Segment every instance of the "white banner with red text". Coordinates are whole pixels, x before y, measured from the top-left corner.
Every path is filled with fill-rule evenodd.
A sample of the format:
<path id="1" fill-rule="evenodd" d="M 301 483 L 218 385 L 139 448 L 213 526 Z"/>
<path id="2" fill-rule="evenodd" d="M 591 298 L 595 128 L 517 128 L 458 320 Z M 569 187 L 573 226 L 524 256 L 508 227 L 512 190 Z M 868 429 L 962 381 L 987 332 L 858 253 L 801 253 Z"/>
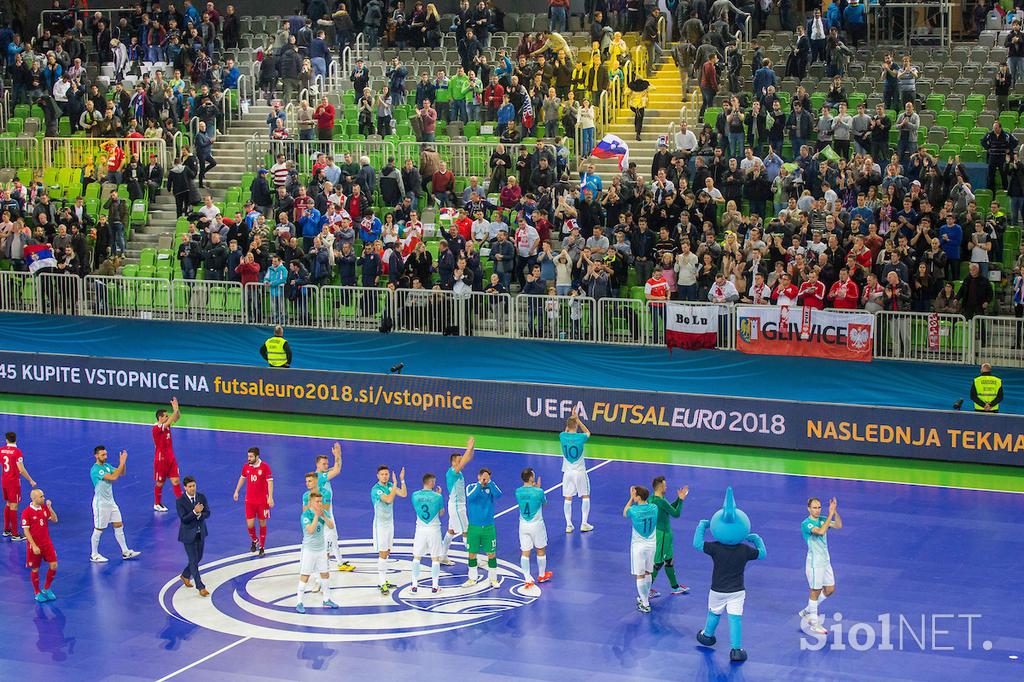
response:
<path id="1" fill-rule="evenodd" d="M 671 303 L 666 306 L 665 342 L 668 349 L 681 348 L 687 350 L 710 349 L 716 348 L 718 341 L 719 324 L 721 317 L 728 315 L 728 307 L 718 305 L 694 305 Z"/>
<path id="2" fill-rule="evenodd" d="M 869 312 L 841 312 L 803 307 L 767 306 L 739 306 L 736 310 L 736 349 L 742 352 L 754 354 L 804 356 L 861 361 L 872 361 L 875 327 L 875 317 Z"/>

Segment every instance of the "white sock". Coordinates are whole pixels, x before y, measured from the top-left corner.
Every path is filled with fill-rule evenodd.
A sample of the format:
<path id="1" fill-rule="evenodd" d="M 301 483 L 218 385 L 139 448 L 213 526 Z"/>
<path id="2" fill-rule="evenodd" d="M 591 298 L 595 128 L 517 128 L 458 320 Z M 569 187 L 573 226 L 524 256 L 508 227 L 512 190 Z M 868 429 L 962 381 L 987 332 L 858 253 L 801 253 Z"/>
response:
<path id="1" fill-rule="evenodd" d="M 322 592 L 324 602 L 330 601 L 332 600 L 330 582 L 330 577 L 326 578 L 320 577 L 319 582 Z"/>
<path id="2" fill-rule="evenodd" d="M 297 605 L 303 605 L 303 595 L 306 587 L 306 583 L 305 583 L 300 580 L 298 583 L 297 592 Z"/>
<path id="3" fill-rule="evenodd" d="M 122 554 L 126 553 L 129 549 L 127 545 L 124 532 L 123 527 L 114 528 L 114 534 L 117 541 L 121 548 Z"/>
<path id="4" fill-rule="evenodd" d="M 642 577 L 638 577 L 636 580 L 637 591 L 642 603 L 646 606 L 649 602 L 648 590 L 646 586 L 646 579 Z"/>
<path id="5" fill-rule="evenodd" d="M 432 588 L 439 588 L 439 583 L 440 565 L 439 560 L 435 558 L 432 562 L 431 568 Z"/>
<path id="6" fill-rule="evenodd" d="M 572 526 L 572 503 L 570 499 L 566 499 L 563 506 L 566 523 L 567 526 Z"/>
<path id="7" fill-rule="evenodd" d="M 95 528 L 91 537 L 91 545 L 92 555 L 97 555 L 98 553 L 99 542 L 102 535 L 102 531 Z"/>
<path id="8" fill-rule="evenodd" d="M 818 624 L 818 601 L 809 599 L 806 609 L 807 614 L 806 619 L 812 625 Z"/>
<path id="9" fill-rule="evenodd" d="M 651 589 L 653 585 L 653 576 L 648 574 L 645 578 L 645 592 L 649 595 Z"/>
<path id="10" fill-rule="evenodd" d="M 582 526 L 587 524 L 591 506 L 589 498 L 582 498 Z"/>
<path id="11" fill-rule="evenodd" d="M 419 558 L 415 557 L 413 558 L 412 573 L 412 583 L 414 587 L 418 587 L 421 568 L 421 563 Z"/>
<path id="12" fill-rule="evenodd" d="M 819 595 L 818 599 L 816 601 L 817 605 L 820 607 L 823 602 L 827 599 L 827 596 L 823 593 L 825 592 L 821 592 Z"/>
<path id="13" fill-rule="evenodd" d="M 382 558 L 378 558 L 378 562 L 377 566 L 378 572 L 378 581 L 381 586 L 386 583 L 386 559 Z"/>
<path id="14" fill-rule="evenodd" d="M 546 571 L 546 565 L 547 563 L 546 554 L 544 555 L 538 555 L 537 559 L 538 565 L 538 574 L 543 575 Z"/>
<path id="15" fill-rule="evenodd" d="M 497 569 L 488 567 L 488 577 L 489 581 L 493 582 L 497 581 Z"/>
<path id="16" fill-rule="evenodd" d="M 531 575 L 530 570 L 530 561 L 529 557 L 521 556 L 520 561 L 521 570 L 523 571 L 524 577 L 525 582 L 530 583 L 534 581 Z"/>
<path id="17" fill-rule="evenodd" d="M 470 566 L 468 572 L 468 577 L 475 581 L 479 578 L 478 566 Z"/>
<path id="18" fill-rule="evenodd" d="M 449 549 L 455 537 L 455 535 L 451 533 L 445 533 L 443 537 L 442 543 L 441 558 L 446 560 L 448 557 Z"/>

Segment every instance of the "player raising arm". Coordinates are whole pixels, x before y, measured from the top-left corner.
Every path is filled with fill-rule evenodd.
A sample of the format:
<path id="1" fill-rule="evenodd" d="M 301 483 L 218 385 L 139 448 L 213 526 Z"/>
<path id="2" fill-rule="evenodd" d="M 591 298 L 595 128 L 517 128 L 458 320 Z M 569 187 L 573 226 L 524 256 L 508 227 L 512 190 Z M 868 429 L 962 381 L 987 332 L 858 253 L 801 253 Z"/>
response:
<path id="1" fill-rule="evenodd" d="M 93 506 L 94 528 L 91 539 L 91 562 L 104 563 L 109 560 L 98 552 L 99 544 L 103 532 L 108 525 L 113 525 L 115 537 L 121 549 L 123 559 L 128 560 L 139 556 L 140 552 L 128 548 L 124 533 L 121 512 L 113 497 L 113 484 L 125 473 L 128 454 L 126 450 L 120 451 L 119 464 L 116 468 L 108 462 L 108 453 L 104 445 L 99 445 L 94 448 L 95 462 L 90 471 L 90 475 L 94 490 Z"/>
<path id="2" fill-rule="evenodd" d="M 475 438 L 470 436 L 464 453 L 451 453 L 450 458 L 450 467 L 446 474 L 446 483 L 448 490 L 448 529 L 443 539 L 441 553 L 441 564 L 448 566 L 455 565 L 448 557 L 449 549 L 456 535 L 461 535 L 465 544 L 468 525 L 466 505 L 466 486 L 463 471 L 466 465 L 472 460 L 475 449 Z"/>
<path id="3" fill-rule="evenodd" d="M 631 572 L 635 578 L 638 595 L 636 608 L 645 614 L 651 611 L 649 600 L 656 545 L 655 536 L 658 512 L 657 508 L 648 502 L 649 490 L 642 486 L 631 486 L 630 496 L 623 510 L 623 516 L 630 519 L 632 526 L 630 552 Z"/>
<path id="4" fill-rule="evenodd" d="M 828 518 L 821 518 L 821 504 L 820 499 L 811 497 L 808 501 L 807 507 L 809 516 L 801 523 L 803 537 L 807 545 L 805 571 L 810 590 L 807 607 L 799 612 L 802 627 L 806 625 L 809 632 L 820 635 L 826 635 L 827 631 L 823 626 L 823 619 L 819 613 L 820 605 L 835 592 L 835 581 L 833 569 L 831 565 L 826 535 L 829 529 L 842 529 L 842 521 L 837 511 L 837 502 L 835 498 L 830 499 Z"/>
<path id="5" fill-rule="evenodd" d="M 564 512 L 566 523 L 566 533 L 572 533 L 575 529 L 572 520 L 572 497 L 579 495 L 582 499 L 582 513 L 581 532 L 593 531 L 593 526 L 588 523 L 590 508 L 590 484 L 584 457 L 584 445 L 590 436 L 590 431 L 580 418 L 577 407 L 567 421 L 565 431 L 560 434 L 563 462 L 562 467 L 563 479 Z"/>
<path id="6" fill-rule="evenodd" d="M 57 568 L 57 556 L 49 534 L 49 524 L 58 522 L 57 514 L 52 508 L 51 501 L 46 499 L 42 490 L 34 489 L 31 493 L 31 504 L 23 511 L 21 519 L 24 535 L 27 540 L 27 566 L 31 572 L 31 580 L 35 595 L 35 601 L 40 603 L 57 599 L 51 589 Z M 49 564 L 44 586 L 40 590 L 39 579 L 39 570 L 42 560 Z"/>
<path id="7" fill-rule="evenodd" d="M 547 534 L 541 508 L 546 504 L 546 496 L 540 481 L 532 468 L 525 468 L 520 475 L 524 484 L 515 491 L 520 514 L 519 533 L 521 555 L 520 562 L 524 575 L 525 587 L 533 587 L 534 582 L 530 569 L 530 551 L 536 549 L 538 568 L 538 583 L 548 582 L 553 574 L 546 569 L 547 560 L 546 556 Z"/>
<path id="8" fill-rule="evenodd" d="M 6 442 L 4 446 L 0 448 L 0 487 L 2 491 L 4 502 L 4 522 L 3 537 L 9 537 L 14 541 L 20 541 L 25 539 L 19 529 L 19 520 L 18 509 L 21 499 L 21 476 L 30 482 L 31 487 L 35 487 L 36 483 L 24 467 L 23 454 L 16 442 L 16 433 L 7 431 L 5 438 Z"/>
<path id="9" fill-rule="evenodd" d="M 318 488 L 323 498 L 324 509 L 332 523 L 324 529 L 329 561 L 333 556 L 339 571 L 350 572 L 356 568 L 350 562 L 344 561 L 338 540 L 337 530 L 333 512 L 333 489 L 330 481 L 339 476 L 342 466 L 342 450 L 340 444 L 336 442 L 331 449 L 334 457 L 334 465 L 329 467 L 327 455 L 317 455 L 315 465 L 318 482 Z"/>
<path id="10" fill-rule="evenodd" d="M 441 537 L 441 527 L 439 517 L 444 511 L 444 502 L 440 487 L 436 485 L 436 476 L 430 472 L 423 476 L 423 488 L 411 494 L 411 501 L 417 518 L 413 546 L 412 586 L 411 590 L 414 594 L 418 589 L 422 557 L 428 554 L 431 558 L 432 593 L 439 592 Z"/>
<path id="11" fill-rule="evenodd" d="M 180 419 L 180 413 L 177 398 L 172 398 L 170 404 L 173 412 L 169 415 L 165 409 L 158 409 L 155 414 L 157 420 L 152 429 L 152 435 L 154 443 L 154 511 L 161 512 L 169 511 L 162 503 L 162 490 L 166 479 L 171 481 L 176 499 L 182 495 L 178 467 L 174 451 L 170 427 Z"/>
<path id="12" fill-rule="evenodd" d="M 399 472 L 400 486 L 396 487 L 393 482 L 394 476 L 388 467 L 382 465 L 377 468 L 377 482 L 371 489 L 371 500 L 374 510 L 373 533 L 374 548 L 378 553 L 378 581 L 381 594 L 386 596 L 394 586 L 388 582 L 386 565 L 393 544 L 394 534 L 394 500 L 396 496 L 407 497 L 404 466 Z"/>
<path id="13" fill-rule="evenodd" d="M 259 556 L 265 555 L 266 523 L 274 504 L 273 494 L 274 488 L 273 476 L 269 465 L 261 460 L 259 447 L 250 447 L 247 452 L 247 462 L 243 467 L 233 495 L 234 501 L 238 501 L 239 492 L 243 484 L 246 484 L 245 507 L 246 524 L 251 540 L 250 552 L 259 552 Z M 255 527 L 258 518 L 259 524 L 259 537 L 258 542 Z"/>
<path id="14" fill-rule="evenodd" d="M 673 595 L 679 595 L 689 593 L 689 587 L 678 583 L 674 567 L 674 557 L 673 536 L 670 523 L 672 518 L 679 518 L 681 511 L 682 504 L 688 494 L 688 485 L 677 491 L 677 499 L 671 504 L 667 502 L 666 495 L 667 484 L 664 476 L 658 476 L 652 483 L 653 496 L 650 501 L 658 510 L 658 514 L 656 530 L 656 549 L 654 559 L 654 566 L 651 578 L 652 586 L 650 590 L 650 598 L 661 596 L 653 587 L 653 583 L 661 569 L 664 568 L 666 575 L 669 579 Z"/>

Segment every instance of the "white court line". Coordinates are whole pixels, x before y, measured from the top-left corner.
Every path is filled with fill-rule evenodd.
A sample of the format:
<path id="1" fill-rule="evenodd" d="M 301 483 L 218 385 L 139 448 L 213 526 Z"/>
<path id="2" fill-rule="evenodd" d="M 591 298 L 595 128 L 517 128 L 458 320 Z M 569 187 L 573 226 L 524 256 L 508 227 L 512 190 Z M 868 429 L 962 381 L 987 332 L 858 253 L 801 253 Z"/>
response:
<path id="1" fill-rule="evenodd" d="M 587 473 L 592 472 L 616 460 L 611 459 L 607 459 L 588 469 L 587 468 Z M 495 514 L 495 518 L 497 518 L 511 512 L 519 509 L 518 504 Z M 544 490 L 545 493 L 549 493 L 562 487 L 563 483 L 560 483 Z"/>
<path id="2" fill-rule="evenodd" d="M 1022 491 L 927 483 L 920 483 L 831 475 L 823 473 L 810 474 L 786 472 L 768 471 L 761 469 L 717 466 L 682 462 L 650 462 L 641 460 L 610 458 L 610 461 L 703 469 L 782 476 L 835 480 L 918 487 L 1024 495 Z M 464 445 L 440 445 L 365 438 L 339 437 L 332 439 L 340 442 L 345 441 L 436 448 L 451 450 L 464 449 Z M 122 426 L 126 424 L 149 425 L 149 421 L 122 422 L 106 419 L 0 412 L 0 415 L 108 423 Z M 240 433 L 266 437 L 271 436 L 325 440 L 333 440 L 327 436 L 315 435 L 276 433 L 231 429 L 227 433 Z M 497 453 L 561 458 L 562 454 L 515 451 L 490 448 L 479 449 Z M 211 427 L 185 426 L 176 423 L 174 428 L 224 432 L 224 430 Z M 877 456 L 880 460 L 887 459 L 897 462 L 907 458 Z M 666 448 L 673 445 L 686 446 L 688 442 L 676 443 L 665 441 Z M 957 463 L 940 460 L 922 460 L 940 463 Z M 859 457 L 872 458 L 876 456 L 864 455 L 854 455 Z M 502 429 L 507 427 L 493 426 L 484 428 Z M 527 429 L 507 429 L 517 431 L 530 431 Z M 695 445 L 710 445 L 695 441 Z M 752 446 L 723 446 L 728 447 L 758 447 Z M 466 432 L 470 431 L 473 427 L 466 426 Z M 770 453 L 772 448 L 765 447 Z M 343 417 L 343 419 L 361 419 Z M 873 466 L 866 462 L 864 466 Z M 618 438 L 628 437 L 612 436 Z"/>
<path id="3" fill-rule="evenodd" d="M 209 660 L 235 647 L 252 639 L 251 637 L 244 637 L 208 655 L 155 681 L 158 682 L 164 682 Z"/>

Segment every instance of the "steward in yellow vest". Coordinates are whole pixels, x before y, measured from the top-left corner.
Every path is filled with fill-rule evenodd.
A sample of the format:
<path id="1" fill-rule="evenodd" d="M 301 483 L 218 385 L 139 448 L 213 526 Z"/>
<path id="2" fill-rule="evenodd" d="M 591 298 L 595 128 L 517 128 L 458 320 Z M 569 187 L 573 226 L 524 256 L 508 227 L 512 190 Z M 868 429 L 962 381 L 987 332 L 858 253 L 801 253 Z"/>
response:
<path id="1" fill-rule="evenodd" d="M 267 360 L 269 367 L 289 367 L 292 360 L 292 352 L 288 343 L 283 337 L 283 328 L 279 325 L 274 327 L 274 335 L 266 340 L 260 350 L 262 357 Z"/>
<path id="2" fill-rule="evenodd" d="M 992 412 L 999 412 L 999 404 L 1003 398 L 1002 380 L 992 374 L 992 365 L 985 362 L 981 367 L 981 374 L 973 380 L 970 396 L 974 404 L 975 411 Z"/>

